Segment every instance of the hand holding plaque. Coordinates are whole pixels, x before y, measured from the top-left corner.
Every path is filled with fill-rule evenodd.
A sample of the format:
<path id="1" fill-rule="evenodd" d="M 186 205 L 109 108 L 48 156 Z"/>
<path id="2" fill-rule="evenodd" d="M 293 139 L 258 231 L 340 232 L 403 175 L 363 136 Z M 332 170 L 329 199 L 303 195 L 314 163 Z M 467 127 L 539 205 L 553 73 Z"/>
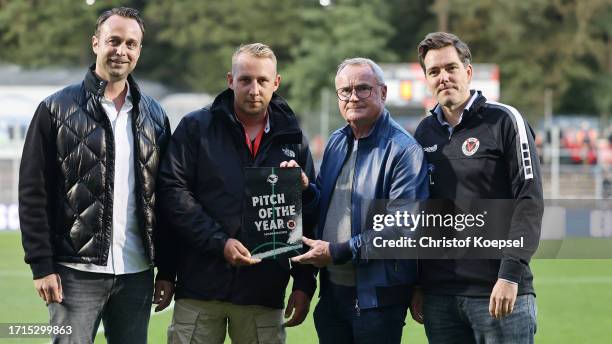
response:
<path id="1" fill-rule="evenodd" d="M 306 190 L 308 188 L 309 184 L 309 180 L 307 176 L 304 172 L 305 171 L 301 170 L 301 183 L 302 191 Z M 280 167 L 283 168 L 296 167 L 300 167 L 298 163 L 294 160 L 289 160 L 291 161 L 285 161 L 281 162 Z"/>

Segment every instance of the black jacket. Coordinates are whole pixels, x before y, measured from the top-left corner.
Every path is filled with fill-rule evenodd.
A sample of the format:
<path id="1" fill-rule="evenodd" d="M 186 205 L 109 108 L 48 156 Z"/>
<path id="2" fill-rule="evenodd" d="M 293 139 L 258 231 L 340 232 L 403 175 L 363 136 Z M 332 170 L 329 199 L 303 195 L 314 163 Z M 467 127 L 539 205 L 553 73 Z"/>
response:
<path id="1" fill-rule="evenodd" d="M 466 107 L 461 121 L 450 136 L 448 129 L 441 124 L 436 115 L 437 106 L 419 125 L 414 136 L 423 147 L 430 166 L 430 198 L 451 200 L 459 204 L 471 200 L 493 199 L 497 200 L 508 199 L 520 200 L 503 221 L 511 239 L 523 236 L 525 240 L 535 245 L 526 250 L 506 249 L 501 260 L 420 260 L 420 280 L 425 292 L 450 295 L 489 296 L 497 278 L 518 282 L 520 294 L 534 293 L 532 282 L 533 276 L 529 267 L 529 260 L 537 248 L 543 211 L 542 190 L 539 161 L 534 141 L 533 131 L 517 110 L 507 105 L 488 101 L 480 93 L 472 91 L 471 106 Z"/>
<path id="2" fill-rule="evenodd" d="M 31 267 L 35 279 L 54 273 L 54 262 L 91 263 L 99 265 L 106 265 L 112 237 L 112 219 L 114 164 L 114 140 L 111 124 L 101 104 L 107 82 L 100 79 L 94 72 L 95 66 L 90 67 L 82 83 L 69 86 L 48 97 L 40 103 L 30 124 L 24 145 L 19 177 L 19 215 L 26 261 Z M 153 99 L 141 93 L 134 79 L 128 76 L 133 104 L 132 117 L 134 141 L 134 159 L 139 226 L 145 248 L 150 259 L 154 259 L 153 233 L 156 226 L 155 207 L 155 187 L 160 158 L 170 138 L 169 122 L 161 106 Z"/>
<path id="3" fill-rule="evenodd" d="M 294 265 L 290 267 L 288 261 L 265 260 L 252 266 L 234 268 L 224 259 L 223 248 L 228 238 L 240 239 L 240 235 L 244 190 L 244 168 L 254 166 L 277 167 L 283 161 L 294 159 L 303 167 L 310 179 L 314 181 L 314 169 L 310 153 L 294 114 L 282 98 L 274 94 L 268 108 L 270 131 L 263 135 L 258 152 L 254 160 L 246 145 L 243 128 L 235 119 L 233 107 L 233 91 L 229 89 L 217 96 L 212 105 L 188 114 L 183 118 L 173 134 L 167 154 L 163 159 L 159 181 L 161 210 L 169 224 L 167 232 L 161 234 L 160 241 L 164 253 L 158 257 L 158 265 L 167 267 L 168 272 L 175 267 L 177 276 L 176 298 L 190 298 L 206 300 L 221 300 L 243 305 L 252 304 L 282 309 L 284 301 L 284 294 L 290 274 L 294 279 L 293 288 L 302 290 L 312 297 L 316 286 L 315 269 L 310 266 Z M 304 235 L 312 238 L 313 224 L 304 215 Z M 157 277 L 173 281 L 173 275 Z M 291 150 L 296 157 L 286 155 Z"/>

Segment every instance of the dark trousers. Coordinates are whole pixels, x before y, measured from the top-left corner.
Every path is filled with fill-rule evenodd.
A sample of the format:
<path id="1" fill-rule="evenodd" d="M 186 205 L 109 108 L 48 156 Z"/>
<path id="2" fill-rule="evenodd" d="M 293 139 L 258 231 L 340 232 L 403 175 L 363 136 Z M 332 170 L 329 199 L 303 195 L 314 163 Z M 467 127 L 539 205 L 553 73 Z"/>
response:
<path id="1" fill-rule="evenodd" d="M 313 316 L 318 337 L 321 344 L 393 344 L 400 343 L 408 305 L 393 305 L 368 309 L 357 309 L 356 304 L 356 293 L 355 288 L 335 285 L 330 283 L 323 293 L 315 309 Z"/>
<path id="2" fill-rule="evenodd" d="M 103 322 L 105 336 L 108 344 L 127 343 L 132 344 L 147 343 L 147 331 L 151 308 L 153 289 L 153 272 L 149 270 L 138 273 L 119 275 L 85 272 L 58 265 L 57 270 L 60 276 L 62 285 L 64 298 L 61 304 L 55 303 L 49 304 L 50 325 L 70 326 L 70 334 L 54 336 L 53 343 L 93 343 L 100 323 Z"/>
<path id="3" fill-rule="evenodd" d="M 437 295 L 426 294 L 423 305 L 425 330 L 430 344 L 514 344 L 514 343 L 527 344 L 534 343 L 534 337 L 536 330 L 536 310 L 535 297 L 531 295 L 522 295 L 518 296 L 511 314 L 500 320 L 494 319 L 489 313 L 489 298 Z"/>

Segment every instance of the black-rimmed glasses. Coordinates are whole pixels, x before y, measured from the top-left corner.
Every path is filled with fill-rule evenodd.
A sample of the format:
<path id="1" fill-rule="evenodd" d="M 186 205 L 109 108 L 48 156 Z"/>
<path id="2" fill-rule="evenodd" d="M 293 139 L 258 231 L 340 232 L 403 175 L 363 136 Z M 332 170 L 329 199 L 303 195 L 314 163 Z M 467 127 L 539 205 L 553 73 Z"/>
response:
<path id="1" fill-rule="evenodd" d="M 354 91 L 358 99 L 364 99 L 370 97 L 372 93 L 374 86 L 369 85 L 365 84 L 363 85 L 357 85 L 353 87 L 345 87 L 337 89 L 336 92 L 338 99 L 342 101 L 349 101 Z"/>

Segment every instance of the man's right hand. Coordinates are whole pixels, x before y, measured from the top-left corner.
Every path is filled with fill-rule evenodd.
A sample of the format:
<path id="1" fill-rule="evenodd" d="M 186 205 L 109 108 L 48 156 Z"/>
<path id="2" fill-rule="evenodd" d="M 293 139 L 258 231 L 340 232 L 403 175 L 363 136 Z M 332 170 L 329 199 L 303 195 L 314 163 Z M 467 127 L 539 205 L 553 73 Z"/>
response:
<path id="1" fill-rule="evenodd" d="M 34 284 L 37 291 L 40 297 L 45 301 L 47 305 L 51 303 L 61 303 L 63 300 L 63 293 L 60 276 L 56 273 L 54 273 L 34 280 Z"/>
<path id="2" fill-rule="evenodd" d="M 262 259 L 252 258 L 250 253 L 247 248 L 242 245 L 238 240 L 231 238 L 227 240 L 224 249 L 224 256 L 227 261 L 234 266 L 241 266 L 252 265 L 260 262 Z"/>

